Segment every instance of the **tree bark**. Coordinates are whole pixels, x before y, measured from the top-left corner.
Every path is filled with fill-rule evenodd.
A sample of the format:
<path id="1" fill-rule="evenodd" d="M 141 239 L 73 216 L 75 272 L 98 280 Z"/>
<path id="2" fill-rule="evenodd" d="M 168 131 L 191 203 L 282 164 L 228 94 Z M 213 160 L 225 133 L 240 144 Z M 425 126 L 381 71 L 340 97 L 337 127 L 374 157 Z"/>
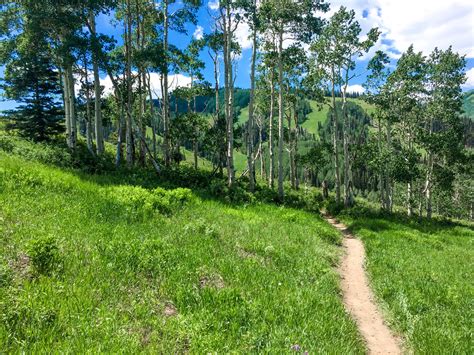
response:
<path id="1" fill-rule="evenodd" d="M 279 135 L 278 136 L 278 195 L 281 202 L 284 198 L 283 175 L 283 138 L 284 130 L 283 132 L 284 109 L 284 103 L 283 80 L 283 57 L 282 59 L 283 51 L 283 29 L 281 28 L 279 32 L 278 47 L 278 80 L 279 90 L 278 103 L 279 107 L 278 124 Z"/>
<path id="2" fill-rule="evenodd" d="M 233 159 L 233 85 L 233 78 L 232 59 L 231 55 L 232 49 L 232 18 L 229 4 L 225 10 L 225 19 L 224 23 L 225 31 L 224 52 L 225 80 L 226 111 L 227 133 L 227 160 L 228 182 L 229 187 L 233 186 L 235 178 L 234 164 Z"/>
<path id="3" fill-rule="evenodd" d="M 131 63 L 132 57 L 131 38 L 132 22 L 130 10 L 130 0 L 127 0 L 126 33 L 125 37 L 126 41 L 126 71 L 127 93 L 127 105 L 126 136 L 126 160 L 129 167 L 133 165 L 134 156 L 132 121 L 132 103 L 133 97 L 132 84 Z"/>
<path id="4" fill-rule="evenodd" d="M 164 7 L 163 12 L 164 29 L 163 36 L 163 47 L 165 55 L 165 63 L 163 77 L 163 116 L 164 138 L 164 145 L 165 165 L 169 166 L 171 162 L 170 151 L 170 131 L 169 101 L 168 84 L 168 36 L 169 28 L 168 5 L 168 0 L 164 0 L 163 3 Z"/>
<path id="5" fill-rule="evenodd" d="M 249 188 L 252 193 L 255 189 L 255 167 L 253 155 L 254 133 L 254 111 L 255 89 L 255 73 L 256 65 L 257 43 L 257 32 L 255 20 L 253 24 L 252 37 L 252 54 L 251 61 L 250 84 L 250 90 L 249 113 L 249 117 L 247 125 L 248 131 L 247 154 L 247 159 L 249 174 Z M 254 0 L 254 7 L 256 10 L 256 0 Z"/>
<path id="6" fill-rule="evenodd" d="M 335 90 L 335 73 L 333 67 L 332 72 L 333 77 L 331 94 L 332 94 L 333 118 L 333 147 L 335 175 L 335 179 L 336 201 L 339 203 L 341 199 L 341 193 L 340 189 L 341 185 L 340 177 L 339 164 L 339 158 L 338 135 L 338 112 L 336 103 Z"/>
<path id="7" fill-rule="evenodd" d="M 77 125 L 75 107 L 74 79 L 73 76 L 73 67 L 71 63 L 67 68 L 68 84 L 68 92 L 69 110 L 70 126 L 69 145 L 71 149 L 75 149 L 77 141 Z"/>
<path id="8" fill-rule="evenodd" d="M 66 142 L 69 148 L 72 148 L 70 139 L 71 135 L 71 124 L 70 111 L 69 90 L 70 87 L 68 77 L 67 70 L 65 67 L 62 73 L 63 85 L 63 93 L 64 109 L 65 113 L 66 133 Z"/>
<path id="9" fill-rule="evenodd" d="M 297 105 L 295 103 L 294 121 L 295 119 L 295 127 L 294 148 L 294 161 L 295 181 L 295 187 L 298 191 L 299 187 L 298 164 L 298 152 L 299 132 L 299 118 L 297 109 Z"/>
<path id="10" fill-rule="evenodd" d="M 95 126 L 96 148 L 97 155 L 100 155 L 104 153 L 103 126 L 102 122 L 101 101 L 101 91 L 99 71 L 98 58 L 97 52 L 98 50 L 97 45 L 98 47 L 96 32 L 95 16 L 93 12 L 90 12 L 90 19 L 89 17 L 90 26 L 93 42 L 92 54 L 92 58 L 94 81 L 94 86 L 95 104 L 94 108 L 95 118 Z"/>
<path id="11" fill-rule="evenodd" d="M 149 73 L 148 75 L 148 81 L 147 79 L 148 85 L 148 92 L 150 103 L 150 110 L 152 134 L 152 144 L 153 156 L 155 160 L 157 156 L 156 141 L 156 119 L 155 114 L 154 105 L 151 87 L 151 77 Z"/>
<path id="12" fill-rule="evenodd" d="M 87 57 L 85 54 L 84 59 L 85 72 L 86 98 L 86 137 L 87 147 L 89 151 L 92 155 L 95 155 L 93 147 L 92 134 L 92 124 L 91 109 L 90 104 L 91 100 L 89 88 L 88 68 Z"/>
<path id="13" fill-rule="evenodd" d="M 268 175 L 269 182 L 269 186 L 272 190 L 274 187 L 274 153 L 273 130 L 273 125 L 275 97 L 274 76 L 274 70 L 275 69 L 271 68 L 270 92 L 270 101 L 269 124 L 269 139 L 268 143 L 269 155 L 269 177 Z"/>
<path id="14" fill-rule="evenodd" d="M 344 205 L 346 208 L 351 206 L 353 198 L 352 195 L 352 182 L 350 160 L 349 151 L 350 127 L 349 122 L 349 118 L 346 111 L 347 97 L 346 99 L 347 81 L 347 73 L 346 75 L 346 83 L 343 90 L 341 91 L 342 95 L 342 109 L 341 109 L 343 117 L 343 142 L 344 164 Z"/>

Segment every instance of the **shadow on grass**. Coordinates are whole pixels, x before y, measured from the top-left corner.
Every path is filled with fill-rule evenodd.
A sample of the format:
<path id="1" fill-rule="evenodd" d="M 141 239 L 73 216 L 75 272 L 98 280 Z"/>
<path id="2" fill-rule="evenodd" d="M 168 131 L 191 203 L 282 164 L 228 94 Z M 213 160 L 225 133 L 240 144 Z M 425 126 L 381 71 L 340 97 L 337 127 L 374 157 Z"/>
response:
<path id="1" fill-rule="evenodd" d="M 462 227 L 474 230 L 473 226 L 469 224 L 444 218 L 437 217 L 430 219 L 423 217 L 415 216 L 409 217 L 405 214 L 401 212 L 394 212 L 390 213 L 361 205 L 356 206 L 342 211 L 340 216 L 347 216 L 354 220 L 348 227 L 352 231 L 356 232 L 361 229 L 366 229 L 375 232 L 379 232 L 399 228 L 409 227 L 423 233 L 432 234 L 457 227 Z"/>

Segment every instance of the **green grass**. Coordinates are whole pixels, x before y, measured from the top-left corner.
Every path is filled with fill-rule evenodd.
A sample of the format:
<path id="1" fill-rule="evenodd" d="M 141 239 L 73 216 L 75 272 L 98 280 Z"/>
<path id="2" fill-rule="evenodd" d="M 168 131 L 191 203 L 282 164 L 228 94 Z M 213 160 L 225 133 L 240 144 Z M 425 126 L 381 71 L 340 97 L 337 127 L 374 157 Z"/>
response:
<path id="1" fill-rule="evenodd" d="M 248 121 L 249 113 L 249 109 L 247 105 L 246 107 L 242 108 L 238 117 L 238 121 L 237 121 L 236 125 L 242 125 L 246 122 Z"/>
<path id="2" fill-rule="evenodd" d="M 472 354 L 474 350 L 473 336 L 474 322 L 474 276 L 472 268 L 474 264 L 474 230 L 467 225 L 458 225 L 436 222 L 408 220 L 402 217 L 382 217 L 375 215 L 361 213 L 355 217 L 347 216 L 341 218 L 364 242 L 367 254 L 367 268 L 377 296 L 385 308 L 394 329 L 402 333 L 415 353 L 434 354 L 445 353 Z"/>
<path id="3" fill-rule="evenodd" d="M 241 152 L 240 150 L 234 149 L 234 155 L 233 153 L 234 159 L 234 167 L 238 176 L 240 176 L 247 168 L 247 156 L 246 154 Z"/>
<path id="4" fill-rule="evenodd" d="M 303 122 L 301 126 L 309 132 L 307 133 L 318 135 L 318 123 L 322 124 L 326 121 L 329 110 L 328 105 L 323 105 L 320 110 L 316 101 L 310 100 L 310 105 L 312 109 L 311 113 L 307 115 L 307 119 Z M 369 114 L 374 111 L 374 107 L 361 99 L 357 99 L 349 98 L 348 101 L 353 102 L 359 105 L 364 110 Z M 337 98 L 337 101 L 340 101 L 340 98 Z"/>
<path id="5" fill-rule="evenodd" d="M 7 353 L 25 352 L 34 353 L 47 351 L 80 353 L 87 352 L 133 353 L 142 352 L 162 353 L 257 352 L 288 353 L 295 343 L 310 352 L 362 353 L 364 348 L 354 324 L 345 313 L 340 300 L 337 275 L 334 269 L 340 255 L 338 234 L 316 215 L 272 205 L 232 206 L 200 196 L 185 197 L 185 206 L 156 199 L 152 191 L 120 185 L 120 181 L 106 175 L 89 175 L 72 170 L 62 170 L 0 153 L 0 349 Z M 166 207 L 164 215 L 160 207 Z"/>
<path id="6" fill-rule="evenodd" d="M 463 102 L 463 106 L 464 114 L 472 119 L 474 119 L 474 90 L 470 90 L 464 94 Z"/>

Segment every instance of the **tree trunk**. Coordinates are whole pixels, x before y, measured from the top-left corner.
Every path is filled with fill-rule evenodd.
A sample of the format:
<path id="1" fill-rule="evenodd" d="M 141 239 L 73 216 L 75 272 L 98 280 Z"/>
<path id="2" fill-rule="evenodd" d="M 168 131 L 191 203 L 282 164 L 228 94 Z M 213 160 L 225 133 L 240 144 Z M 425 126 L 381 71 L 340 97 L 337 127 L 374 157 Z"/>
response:
<path id="1" fill-rule="evenodd" d="M 216 127 L 219 125 L 219 117 L 220 113 L 219 100 L 219 57 L 217 51 L 213 57 L 214 69 L 215 91 L 215 121 L 214 123 Z M 220 145 L 221 141 L 219 141 L 217 148 L 218 149 L 217 154 L 217 160 L 218 158 L 217 165 L 218 169 L 221 176 L 223 175 L 223 160 L 224 162 L 223 146 Z"/>
<path id="2" fill-rule="evenodd" d="M 250 84 L 250 91 L 249 112 L 249 116 L 247 125 L 248 131 L 247 154 L 247 158 L 249 174 L 249 188 L 252 193 L 255 189 L 255 167 L 253 155 L 254 133 L 254 111 L 255 89 L 255 72 L 256 64 L 257 42 L 257 33 L 254 21 L 254 27 L 252 33 L 252 54 L 251 61 Z M 254 0 L 254 4 L 256 7 L 256 0 Z"/>
<path id="3" fill-rule="evenodd" d="M 198 143 L 197 139 L 195 139 L 193 140 L 193 144 L 194 162 L 194 167 L 196 171 L 198 168 Z"/>
<path id="4" fill-rule="evenodd" d="M 283 72 L 283 29 L 280 29 L 279 33 L 278 52 L 278 80 L 279 90 L 278 103 L 279 107 L 278 124 L 278 131 L 279 129 L 278 139 L 278 195 L 281 202 L 284 198 L 283 175 L 283 133 L 284 135 L 283 126 L 284 113 Z"/>
<path id="5" fill-rule="evenodd" d="M 74 87 L 73 68 L 71 63 L 67 68 L 68 84 L 68 92 L 69 110 L 70 126 L 69 145 L 71 149 L 75 149 L 77 141 L 77 127 L 75 107 L 75 96 Z"/>
<path id="6" fill-rule="evenodd" d="M 95 114 L 95 125 L 96 147 L 96 151 L 99 156 L 104 153 L 103 126 L 102 122 L 101 101 L 101 91 L 99 71 L 98 58 L 97 52 L 98 50 L 98 45 L 96 35 L 96 31 L 95 16 L 93 12 L 90 12 L 90 27 L 93 40 L 92 57 L 93 70 L 94 80 L 94 86 L 95 104 L 94 108 Z"/>
<path id="7" fill-rule="evenodd" d="M 333 118 L 333 144 L 334 158 L 335 176 L 335 180 L 336 200 L 339 204 L 341 197 L 341 193 L 340 189 L 341 183 L 340 179 L 339 162 L 339 158 L 338 135 L 338 112 L 336 104 L 335 91 L 335 84 L 334 80 L 335 76 L 334 67 L 332 73 L 333 77 L 332 86 L 332 92 Z"/>
<path id="8" fill-rule="evenodd" d="M 434 154 L 430 153 L 427 160 L 428 161 L 428 165 L 427 174 L 425 185 L 426 210 L 426 215 L 429 220 L 432 216 L 432 182 L 433 160 L 433 155 Z"/>
<path id="9" fill-rule="evenodd" d="M 232 18 L 230 8 L 228 5 L 225 10 L 226 11 L 225 18 L 225 30 L 224 51 L 225 81 L 226 111 L 227 133 L 227 160 L 228 182 L 228 186 L 231 187 L 234 183 L 235 175 L 233 157 L 233 83 L 233 74 L 231 53 L 232 51 Z"/>
<path id="10" fill-rule="evenodd" d="M 386 168 L 384 165 L 378 167 L 379 171 L 379 175 L 378 179 L 380 198 L 380 204 L 382 209 L 386 208 L 385 207 L 385 203 L 384 192 L 385 191 L 384 184 L 384 173 L 383 173 Z M 381 158 L 382 154 L 382 126 L 380 117 L 378 117 L 378 149 L 379 155 Z"/>
<path id="11" fill-rule="evenodd" d="M 352 183 L 350 173 L 351 169 L 350 167 L 349 144 L 349 134 L 350 126 L 348 121 L 349 119 L 347 115 L 346 108 L 346 95 L 345 88 L 342 92 L 342 104 L 343 126 L 343 142 L 344 164 L 344 205 L 346 208 L 352 206 L 352 189 L 351 187 Z"/>
<path id="12" fill-rule="evenodd" d="M 69 93 L 69 89 L 70 87 L 68 77 L 67 70 L 65 67 L 62 73 L 63 83 L 63 93 L 64 109 L 65 113 L 66 133 L 66 142 L 69 148 L 72 148 L 70 139 L 71 135 L 71 127 L 70 108 Z"/>
<path id="13" fill-rule="evenodd" d="M 387 172 L 385 172 L 385 203 L 385 207 L 386 211 L 391 212 L 392 212 L 393 198 L 393 189 L 392 182 L 391 178 L 387 175 Z M 390 121 L 387 120 L 386 125 L 386 133 L 387 147 L 390 151 L 391 149 L 391 140 L 392 142 L 391 133 L 391 128 Z"/>
<path id="14" fill-rule="evenodd" d="M 164 26 L 163 35 L 163 49 L 165 54 L 166 62 L 164 66 L 163 81 L 163 116 L 164 138 L 164 145 L 165 165 L 169 166 L 171 161 L 170 152 L 170 134 L 169 130 L 170 128 L 169 105 L 168 80 L 168 61 L 167 57 L 168 53 L 168 33 L 169 29 L 168 6 L 168 0 L 164 0 L 163 19 Z"/>
<path id="15" fill-rule="evenodd" d="M 408 217 L 411 217 L 413 214 L 412 195 L 412 183 L 410 180 L 407 185 L 407 213 Z"/>
<path id="16" fill-rule="evenodd" d="M 275 69 L 271 68 L 270 92 L 270 101 L 269 124 L 269 139 L 268 143 L 269 155 L 269 173 L 268 177 L 269 181 L 269 186 L 272 190 L 274 187 L 274 157 L 273 128 L 274 106 L 275 91 L 274 84 L 274 70 Z"/>
<path id="17" fill-rule="evenodd" d="M 120 118 L 118 125 L 118 133 L 117 131 L 118 138 L 117 136 L 116 156 L 115 163 L 116 167 L 119 167 L 121 163 L 122 157 L 123 130 L 123 126 L 124 122 L 123 123 L 124 110 L 123 103 L 120 108 L 121 109 L 121 113 Z"/>
<path id="18" fill-rule="evenodd" d="M 126 33 L 125 37 L 126 47 L 126 71 L 127 93 L 127 110 L 126 131 L 126 160 L 129 167 L 133 165 L 134 153 L 133 141 L 132 120 L 132 102 L 133 98 L 131 68 L 132 55 L 131 40 L 131 36 L 132 22 L 130 10 L 130 0 L 127 0 Z"/>
<path id="19" fill-rule="evenodd" d="M 299 124 L 298 119 L 299 121 L 298 113 L 296 105 L 295 106 L 294 118 L 295 120 L 295 127 L 294 148 L 294 161 L 295 181 L 295 187 L 298 191 L 299 187 L 298 164 L 298 151 L 299 131 Z"/>
<path id="20" fill-rule="evenodd" d="M 156 122 L 155 111 L 152 93 L 151 86 L 151 77 L 149 73 L 148 72 L 147 79 L 147 88 L 149 97 L 150 109 L 150 115 L 152 134 L 152 143 L 153 157 L 155 160 L 157 156 L 156 143 Z"/>
<path id="21" fill-rule="evenodd" d="M 84 57 L 85 74 L 86 96 L 86 137 L 87 147 L 89 151 L 93 156 L 95 155 L 93 147 L 92 134 L 92 124 L 91 109 L 90 104 L 91 100 L 89 88 L 88 69 L 88 65 L 86 55 Z"/>
<path id="22" fill-rule="evenodd" d="M 292 130 L 291 123 L 292 119 L 291 114 L 291 107 L 289 111 L 289 115 L 287 116 L 288 126 L 288 142 L 289 150 L 288 148 L 289 158 L 290 178 L 291 185 L 292 189 L 295 189 L 295 177 L 294 162 L 293 147 L 293 143 Z"/>

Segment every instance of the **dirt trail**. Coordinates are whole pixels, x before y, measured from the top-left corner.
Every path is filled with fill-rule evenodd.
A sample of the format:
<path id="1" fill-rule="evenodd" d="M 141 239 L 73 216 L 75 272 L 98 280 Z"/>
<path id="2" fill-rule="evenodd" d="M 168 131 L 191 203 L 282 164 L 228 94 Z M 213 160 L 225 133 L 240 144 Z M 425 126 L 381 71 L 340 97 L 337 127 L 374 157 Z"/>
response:
<path id="1" fill-rule="evenodd" d="M 400 340 L 395 336 L 392 333 L 384 322 L 382 316 L 375 303 L 364 268 L 365 252 L 363 244 L 359 239 L 357 239 L 350 233 L 345 225 L 330 217 L 326 217 L 327 221 L 344 234 L 343 245 L 345 253 L 339 272 L 341 276 L 341 286 L 343 293 L 343 300 L 346 308 L 350 313 L 357 324 L 360 332 L 365 340 L 369 354 L 403 354 L 400 345 Z"/>

